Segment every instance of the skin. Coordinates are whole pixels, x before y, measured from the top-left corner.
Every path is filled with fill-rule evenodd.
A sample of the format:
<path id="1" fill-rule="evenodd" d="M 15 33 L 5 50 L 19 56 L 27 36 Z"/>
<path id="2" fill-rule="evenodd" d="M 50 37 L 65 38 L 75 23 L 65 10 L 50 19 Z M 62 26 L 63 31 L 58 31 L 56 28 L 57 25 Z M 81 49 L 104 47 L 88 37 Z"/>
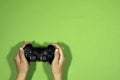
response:
<path id="1" fill-rule="evenodd" d="M 54 43 L 51 44 L 56 47 L 54 58 L 51 65 L 51 69 L 53 74 L 53 80 L 62 80 L 62 72 L 64 64 L 65 59 L 63 53 L 63 52 L 61 48 L 58 44 Z M 17 75 L 16 80 L 25 80 L 29 69 L 29 65 L 24 55 L 24 51 L 23 48 L 24 48 L 27 43 L 28 45 L 28 42 L 24 44 L 19 50 L 17 54 L 14 59 L 16 65 L 17 71 Z"/>
<path id="2" fill-rule="evenodd" d="M 52 61 L 51 67 L 54 79 L 55 80 L 62 80 L 62 73 L 65 59 L 63 53 L 62 49 L 61 48 L 58 44 L 54 43 L 51 44 L 56 47 L 54 58 L 53 63 Z"/>
<path id="3" fill-rule="evenodd" d="M 17 76 L 16 80 L 25 80 L 25 78 L 26 78 L 29 67 L 29 65 L 24 55 L 24 53 L 23 48 L 24 48 L 26 44 L 27 44 L 29 43 L 25 43 L 19 50 L 17 54 L 14 59 L 16 65 L 17 71 Z"/>

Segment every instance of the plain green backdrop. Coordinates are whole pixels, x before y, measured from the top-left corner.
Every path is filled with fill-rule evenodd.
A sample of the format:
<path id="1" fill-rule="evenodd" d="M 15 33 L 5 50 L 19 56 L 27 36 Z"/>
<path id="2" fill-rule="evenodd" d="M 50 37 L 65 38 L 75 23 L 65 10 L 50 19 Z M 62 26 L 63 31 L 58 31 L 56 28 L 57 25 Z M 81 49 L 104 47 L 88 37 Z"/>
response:
<path id="1" fill-rule="evenodd" d="M 15 65 L 13 59 L 19 48 L 24 42 L 25 41 L 34 41 L 42 45 L 51 43 L 52 42 L 56 42 L 60 44 L 64 50 L 64 52 L 66 59 L 65 67 L 63 75 L 64 80 L 120 80 L 120 1 L 118 0 L 0 0 L 0 79 L 3 80 L 15 80 L 16 74 L 16 70 Z M 50 65 L 40 62 L 36 62 L 38 63 L 34 63 L 30 66 L 30 70 L 28 75 L 27 80 L 52 80 L 52 76 L 50 68 Z"/>

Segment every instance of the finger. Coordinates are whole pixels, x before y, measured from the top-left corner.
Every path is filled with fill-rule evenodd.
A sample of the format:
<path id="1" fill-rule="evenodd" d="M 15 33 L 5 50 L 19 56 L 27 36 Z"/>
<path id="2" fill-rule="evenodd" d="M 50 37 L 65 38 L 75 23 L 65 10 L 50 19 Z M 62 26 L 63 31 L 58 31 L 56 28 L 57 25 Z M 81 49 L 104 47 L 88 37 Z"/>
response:
<path id="1" fill-rule="evenodd" d="M 65 59 L 63 53 L 59 47 L 59 55 L 60 53 L 59 62 L 59 66 L 62 66 L 64 62 Z"/>
<path id="2" fill-rule="evenodd" d="M 59 48 L 60 55 L 63 56 L 64 56 L 63 53 L 62 49 L 58 44 L 54 43 L 51 44 L 56 47 L 58 50 Z"/>
<path id="3" fill-rule="evenodd" d="M 64 55 L 62 49 L 58 44 L 54 43 L 51 44 L 56 47 L 58 50 L 59 48 L 60 58 L 61 59 L 65 58 L 64 57 Z"/>
<path id="4" fill-rule="evenodd" d="M 25 57 L 23 48 L 20 48 L 19 52 L 20 58 L 20 62 L 27 62 L 26 58 Z"/>
<path id="5" fill-rule="evenodd" d="M 25 42 L 22 46 L 21 48 L 23 48 L 28 44 L 31 42 Z"/>
<path id="6" fill-rule="evenodd" d="M 62 65 L 63 64 L 65 59 L 64 56 L 62 49 L 58 44 L 54 43 L 51 44 L 54 46 L 58 49 L 60 56 L 59 61 L 59 65 Z"/>
<path id="7" fill-rule="evenodd" d="M 59 66 L 63 66 L 64 62 L 65 62 L 65 58 L 64 57 L 60 57 L 59 62 Z"/>
<path id="8" fill-rule="evenodd" d="M 14 61 L 16 64 L 17 66 L 20 62 L 20 59 L 19 54 L 18 52 L 14 59 Z"/>
<path id="9" fill-rule="evenodd" d="M 59 63 L 59 56 L 58 49 L 55 50 L 54 58 L 52 62 L 52 65 L 58 65 Z"/>

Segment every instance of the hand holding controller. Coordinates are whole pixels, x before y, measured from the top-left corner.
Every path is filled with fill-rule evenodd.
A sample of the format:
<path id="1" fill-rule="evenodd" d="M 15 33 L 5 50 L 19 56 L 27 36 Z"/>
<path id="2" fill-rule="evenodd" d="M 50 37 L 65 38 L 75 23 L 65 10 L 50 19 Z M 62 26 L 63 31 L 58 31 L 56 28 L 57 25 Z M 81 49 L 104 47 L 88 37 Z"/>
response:
<path id="1" fill-rule="evenodd" d="M 48 47 L 34 47 L 29 43 L 25 43 L 20 49 L 14 59 L 15 61 L 16 66 L 17 68 L 17 72 L 18 70 L 16 80 L 25 80 L 26 78 L 26 76 L 28 72 L 29 66 L 28 62 L 31 61 L 31 62 L 34 61 L 39 61 L 48 62 L 50 63 L 53 75 L 54 78 L 52 79 L 57 80 L 62 80 L 62 73 L 65 59 L 63 53 L 62 49 L 61 48 L 58 44 L 54 43 L 51 43 L 53 44 L 46 46 Z"/>

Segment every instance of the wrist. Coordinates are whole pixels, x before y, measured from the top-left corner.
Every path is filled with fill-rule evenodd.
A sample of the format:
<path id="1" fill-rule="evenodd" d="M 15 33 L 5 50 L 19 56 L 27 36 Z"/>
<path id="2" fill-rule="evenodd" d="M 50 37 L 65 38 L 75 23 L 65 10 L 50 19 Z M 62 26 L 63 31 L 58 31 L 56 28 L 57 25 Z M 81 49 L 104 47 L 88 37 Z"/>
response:
<path id="1" fill-rule="evenodd" d="M 16 80 L 25 80 L 26 78 L 26 74 L 22 73 L 18 73 Z"/>
<path id="2" fill-rule="evenodd" d="M 54 80 L 62 80 L 62 74 L 60 72 L 59 74 L 54 74 L 53 77 L 54 75 Z"/>

